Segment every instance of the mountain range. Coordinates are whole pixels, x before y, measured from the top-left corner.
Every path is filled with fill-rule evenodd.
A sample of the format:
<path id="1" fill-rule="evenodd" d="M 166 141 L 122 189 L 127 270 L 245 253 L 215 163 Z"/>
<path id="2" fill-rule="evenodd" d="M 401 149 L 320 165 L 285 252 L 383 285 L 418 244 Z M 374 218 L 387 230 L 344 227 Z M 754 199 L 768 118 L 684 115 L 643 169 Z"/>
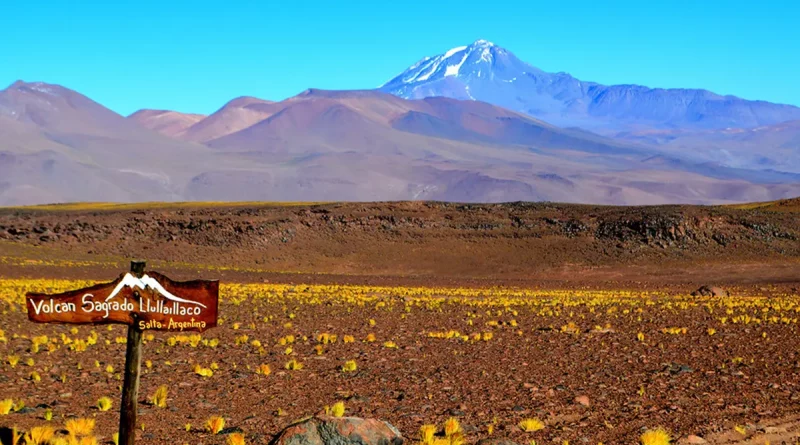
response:
<path id="1" fill-rule="evenodd" d="M 422 199 L 470 202 L 532 200 L 616 204 L 709 203 L 769 200 L 800 195 L 800 120 L 797 107 L 749 101 L 690 90 L 653 90 L 632 86 L 603 87 L 559 74 L 546 74 L 520 61 L 508 51 L 482 40 L 423 60 L 379 89 L 348 91 L 309 90 L 279 102 L 250 97 L 235 98 L 210 115 L 144 109 L 125 117 L 66 87 L 39 82 L 16 82 L 0 92 L 0 205 L 79 201 L 172 201 L 176 200 L 359 201 Z"/>
<path id="2" fill-rule="evenodd" d="M 800 108 L 761 101 L 750 101 L 731 96 L 722 96 L 706 90 L 649 88 L 637 85 L 605 85 L 579 80 L 567 73 L 548 73 L 518 59 L 513 53 L 488 41 L 478 40 L 470 45 L 453 48 L 439 55 L 422 59 L 380 87 L 384 91 L 409 99 L 441 96 L 467 100 L 485 101 L 508 109 L 524 113 L 558 126 L 579 127 L 593 131 L 606 133 L 644 129 L 695 129 L 748 128 L 774 124 L 791 120 L 800 120 Z"/>

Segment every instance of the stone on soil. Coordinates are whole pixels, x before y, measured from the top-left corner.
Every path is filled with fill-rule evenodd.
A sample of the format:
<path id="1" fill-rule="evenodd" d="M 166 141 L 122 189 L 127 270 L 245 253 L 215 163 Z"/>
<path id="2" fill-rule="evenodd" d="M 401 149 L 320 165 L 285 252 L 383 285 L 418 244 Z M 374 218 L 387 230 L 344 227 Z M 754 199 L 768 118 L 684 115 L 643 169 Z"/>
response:
<path id="1" fill-rule="evenodd" d="M 323 415 L 319 415 L 291 425 L 285 429 L 272 440 L 271 445 L 403 445 L 403 439 L 399 431 L 393 426 L 387 422 L 375 419 L 365 419 L 353 417 L 345 417 L 337 418 Z"/>

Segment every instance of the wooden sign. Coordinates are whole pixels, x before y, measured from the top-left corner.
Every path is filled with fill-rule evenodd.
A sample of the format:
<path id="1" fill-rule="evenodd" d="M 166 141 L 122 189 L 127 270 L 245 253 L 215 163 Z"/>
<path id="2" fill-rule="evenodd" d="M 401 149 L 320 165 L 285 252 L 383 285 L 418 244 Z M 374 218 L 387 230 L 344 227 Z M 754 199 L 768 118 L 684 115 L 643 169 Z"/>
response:
<path id="1" fill-rule="evenodd" d="M 217 325 L 218 293 L 218 281 L 199 280 L 183 282 L 176 282 L 157 272 L 149 271 L 140 278 L 131 273 L 122 274 L 112 282 L 54 295 L 31 293 L 26 294 L 28 314 L 30 321 L 44 323 L 96 324 L 113 323 L 132 325 L 140 330 L 203 331 Z"/>
<path id="2" fill-rule="evenodd" d="M 145 272 L 145 261 L 131 261 L 131 272 L 122 274 L 115 281 L 54 295 L 35 293 L 25 294 L 29 319 L 34 322 L 43 323 L 96 324 L 115 323 L 128 325 L 125 368 L 120 409 L 119 445 L 133 445 L 135 441 L 139 379 L 142 350 L 142 330 L 201 331 L 217 326 L 219 281 L 198 280 L 183 282 L 176 282 L 157 272 Z"/>

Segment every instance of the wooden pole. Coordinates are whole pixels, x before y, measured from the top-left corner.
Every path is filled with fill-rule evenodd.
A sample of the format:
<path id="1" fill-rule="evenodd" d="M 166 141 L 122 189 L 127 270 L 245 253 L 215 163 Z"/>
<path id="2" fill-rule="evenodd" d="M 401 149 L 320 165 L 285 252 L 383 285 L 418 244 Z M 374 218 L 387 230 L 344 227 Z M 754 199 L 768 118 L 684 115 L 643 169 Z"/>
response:
<path id="1" fill-rule="evenodd" d="M 135 431 L 137 419 L 137 408 L 142 346 L 142 331 L 138 329 L 135 319 L 133 324 L 128 326 L 124 380 L 120 410 L 119 445 L 133 445 L 135 441 Z M 131 261 L 131 274 L 139 278 L 143 277 L 146 263 L 142 261 Z M 134 298 L 138 297 L 138 291 L 134 291 Z"/>

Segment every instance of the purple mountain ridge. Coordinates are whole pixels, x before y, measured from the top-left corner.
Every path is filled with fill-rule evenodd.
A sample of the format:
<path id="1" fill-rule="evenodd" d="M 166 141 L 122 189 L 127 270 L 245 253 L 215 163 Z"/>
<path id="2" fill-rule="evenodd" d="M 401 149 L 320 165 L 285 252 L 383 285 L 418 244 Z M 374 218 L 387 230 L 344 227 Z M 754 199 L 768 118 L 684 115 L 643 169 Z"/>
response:
<path id="1" fill-rule="evenodd" d="M 617 132 L 647 129 L 699 129 L 750 128 L 800 119 L 800 108 L 794 106 L 746 100 L 733 96 L 722 96 L 706 90 L 649 88 L 637 85 L 605 85 L 579 80 L 567 73 L 547 73 L 517 58 L 512 52 L 485 40 L 479 40 L 469 45 L 453 48 L 437 56 L 424 58 L 381 86 L 380 90 L 408 99 L 418 99 L 435 96 L 481 101 L 526 114 L 560 127 L 577 127 L 608 134 Z"/>

